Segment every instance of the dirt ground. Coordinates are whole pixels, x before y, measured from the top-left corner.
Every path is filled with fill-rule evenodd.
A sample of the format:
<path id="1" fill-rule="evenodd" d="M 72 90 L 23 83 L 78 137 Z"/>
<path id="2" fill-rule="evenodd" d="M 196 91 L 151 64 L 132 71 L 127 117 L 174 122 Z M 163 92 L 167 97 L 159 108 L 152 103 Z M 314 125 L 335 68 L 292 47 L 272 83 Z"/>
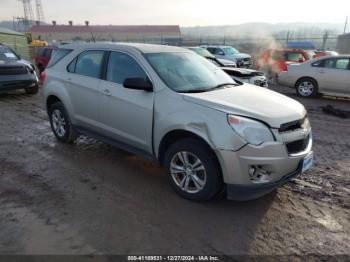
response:
<path id="1" fill-rule="evenodd" d="M 342 119 L 323 113 L 320 106 L 331 104 L 339 108 L 350 109 L 350 101 L 325 98 L 311 99 L 301 99 L 295 96 L 293 90 L 275 87 L 280 91 L 301 101 L 308 110 L 314 134 L 315 165 L 311 170 L 263 198 L 243 203 L 230 201 L 221 196 L 208 203 L 200 204 L 182 199 L 175 194 L 167 183 L 161 168 L 156 164 L 89 138 L 82 137 L 73 145 L 62 144 L 56 141 L 50 129 L 41 95 L 29 96 L 19 91 L 0 96 L 0 254 L 144 254 L 165 254 L 292 255 L 298 257 L 308 255 L 350 255 L 350 119 Z"/>

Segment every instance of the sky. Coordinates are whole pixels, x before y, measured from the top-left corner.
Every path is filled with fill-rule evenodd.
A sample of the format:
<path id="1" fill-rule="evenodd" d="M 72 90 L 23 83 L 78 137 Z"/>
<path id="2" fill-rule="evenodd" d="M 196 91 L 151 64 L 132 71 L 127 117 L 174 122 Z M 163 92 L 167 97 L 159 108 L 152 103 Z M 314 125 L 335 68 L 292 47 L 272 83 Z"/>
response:
<path id="1" fill-rule="evenodd" d="M 192 0 L 41 0 L 43 5 L 46 22 L 50 22 L 55 19 L 59 24 L 66 24 L 69 20 L 73 20 L 74 24 L 83 24 L 85 20 L 89 20 L 91 24 L 119 24 L 123 25 L 128 24 L 132 25 L 139 24 L 156 24 L 161 25 L 177 24 L 181 26 L 231 25 L 252 22 L 281 23 L 306 22 L 331 23 L 345 23 L 346 16 L 350 16 L 350 0 L 335 0 L 325 3 L 319 0 L 291 0 L 287 1 L 279 0 Z M 0 0 L 0 20 L 11 20 L 15 16 L 23 16 L 23 10 L 21 2 L 17 0 Z M 33 4 L 33 10 L 35 14 L 34 4 L 35 0 L 32 0 Z"/>

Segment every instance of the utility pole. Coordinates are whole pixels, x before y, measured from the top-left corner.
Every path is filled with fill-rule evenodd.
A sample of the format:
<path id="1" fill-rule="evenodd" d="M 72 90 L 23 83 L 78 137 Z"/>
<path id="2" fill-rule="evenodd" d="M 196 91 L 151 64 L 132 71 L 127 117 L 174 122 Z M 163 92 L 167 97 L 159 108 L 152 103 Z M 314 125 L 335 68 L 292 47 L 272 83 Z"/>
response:
<path id="1" fill-rule="evenodd" d="M 344 27 L 344 34 L 346 34 L 346 30 L 348 21 L 348 17 L 347 15 Z"/>
<path id="2" fill-rule="evenodd" d="M 45 21 L 44 13 L 43 9 L 42 2 L 41 0 L 36 0 L 36 18 L 39 23 L 40 25 L 40 23 Z"/>
<path id="3" fill-rule="evenodd" d="M 31 4 L 31 0 L 18 0 L 18 1 L 22 2 L 23 6 L 24 14 L 24 21 L 23 21 L 26 28 L 24 29 L 28 29 L 29 26 L 32 25 L 34 18 L 33 12 Z"/>
<path id="4" fill-rule="evenodd" d="M 324 36 L 323 37 L 322 49 L 325 50 L 326 49 L 326 45 L 328 37 L 328 31 L 326 31 Z"/>
<path id="5" fill-rule="evenodd" d="M 288 29 L 286 40 L 286 46 L 288 46 L 288 44 L 290 36 L 290 32 Z"/>

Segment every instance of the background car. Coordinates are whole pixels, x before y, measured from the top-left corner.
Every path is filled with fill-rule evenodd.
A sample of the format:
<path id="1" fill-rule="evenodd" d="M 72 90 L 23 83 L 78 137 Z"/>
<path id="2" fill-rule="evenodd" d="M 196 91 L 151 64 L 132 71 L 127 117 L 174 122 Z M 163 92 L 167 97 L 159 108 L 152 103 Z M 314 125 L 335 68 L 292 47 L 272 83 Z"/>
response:
<path id="1" fill-rule="evenodd" d="M 207 50 L 201 47 L 191 47 L 187 48 L 206 58 L 219 67 L 233 78 L 233 79 L 243 83 L 248 83 L 263 87 L 268 87 L 268 84 L 267 79 L 263 72 L 251 69 L 240 68 L 228 67 L 224 64 L 223 64 L 221 59 L 218 59 Z"/>
<path id="2" fill-rule="evenodd" d="M 304 62 L 313 58 L 315 54 L 311 51 L 307 51 L 299 49 L 268 49 L 263 51 L 258 59 L 257 64 L 257 68 L 265 73 L 269 79 L 274 79 L 280 72 L 288 70 L 287 69 L 288 64 L 295 63 L 300 63 Z"/>
<path id="3" fill-rule="evenodd" d="M 36 94 L 39 89 L 38 79 L 36 74 L 34 65 L 27 61 L 20 58 L 13 50 L 8 47 L 4 45 L 0 44 L 0 92 L 5 92 L 13 90 L 23 89 L 29 94 Z"/>
<path id="4" fill-rule="evenodd" d="M 253 62 L 252 63 L 252 58 L 249 54 L 241 53 L 236 49 L 230 46 L 203 46 L 201 47 L 205 48 L 218 59 L 225 59 L 230 60 L 236 63 L 237 67 L 247 67 L 245 68 L 252 66 Z"/>
<path id="5" fill-rule="evenodd" d="M 236 63 L 233 61 L 225 59 L 221 59 L 217 58 L 212 54 L 205 48 L 201 47 L 188 47 L 187 49 L 191 50 L 200 55 L 208 59 L 209 59 L 215 64 L 221 67 L 237 67 Z"/>
<path id="6" fill-rule="evenodd" d="M 41 74 L 44 71 L 50 60 L 52 55 L 52 51 L 58 48 L 54 46 L 45 46 L 47 47 L 42 47 L 37 50 L 35 57 L 35 64 Z"/>
<path id="7" fill-rule="evenodd" d="M 326 50 L 312 50 L 315 54 L 314 58 L 325 56 L 327 56 L 331 55 L 335 56 L 339 55 L 336 51 Z"/>
<path id="8" fill-rule="evenodd" d="M 319 58 L 300 64 L 294 64 L 288 65 L 287 71 L 281 72 L 278 77 L 279 83 L 290 87 L 296 88 L 296 92 L 301 96 L 306 97 L 313 97 L 320 93 L 348 97 L 350 97 L 350 55 L 345 56 L 328 56 Z"/>

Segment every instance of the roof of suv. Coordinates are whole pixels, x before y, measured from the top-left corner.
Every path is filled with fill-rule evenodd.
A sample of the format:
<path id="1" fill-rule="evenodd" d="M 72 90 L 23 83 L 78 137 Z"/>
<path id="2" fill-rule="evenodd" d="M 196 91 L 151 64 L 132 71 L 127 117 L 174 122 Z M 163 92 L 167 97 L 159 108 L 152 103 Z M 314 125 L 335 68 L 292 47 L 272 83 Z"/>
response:
<path id="1" fill-rule="evenodd" d="M 76 43 L 61 45 L 60 48 L 75 49 L 94 48 L 113 49 L 119 47 L 127 48 L 131 48 L 139 50 L 142 53 L 149 53 L 170 52 L 190 52 L 190 51 L 183 48 L 173 46 L 159 45 L 152 44 L 130 43 L 116 43 L 108 42 L 104 43 L 100 42 L 102 43 L 84 43 L 74 44 Z"/>

